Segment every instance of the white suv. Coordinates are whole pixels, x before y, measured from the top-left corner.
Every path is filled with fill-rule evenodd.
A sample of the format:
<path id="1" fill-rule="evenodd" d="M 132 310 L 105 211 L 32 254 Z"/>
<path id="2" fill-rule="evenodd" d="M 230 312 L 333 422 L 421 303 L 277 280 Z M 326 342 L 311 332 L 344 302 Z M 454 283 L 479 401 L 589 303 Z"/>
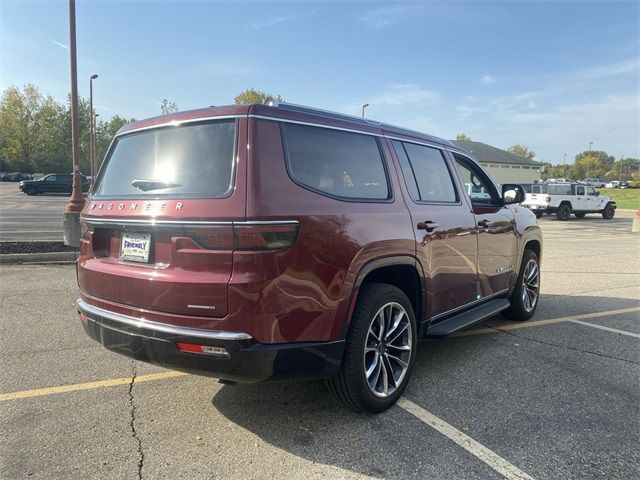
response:
<path id="1" fill-rule="evenodd" d="M 609 197 L 601 195 L 592 185 L 569 183 L 548 184 L 546 194 L 527 195 L 523 206 L 531 209 L 539 219 L 545 213 L 551 214 L 555 213 L 559 220 L 568 220 L 572 212 L 578 218 L 582 218 L 589 213 L 600 213 L 604 219 L 611 219 L 615 216 L 616 203 Z"/>

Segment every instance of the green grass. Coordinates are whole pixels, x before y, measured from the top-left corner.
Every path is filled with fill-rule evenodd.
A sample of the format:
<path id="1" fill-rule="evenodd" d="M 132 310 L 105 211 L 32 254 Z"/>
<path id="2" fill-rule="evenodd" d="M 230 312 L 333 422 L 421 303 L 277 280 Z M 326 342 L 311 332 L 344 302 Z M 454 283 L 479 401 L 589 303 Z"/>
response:
<path id="1" fill-rule="evenodd" d="M 599 189 L 600 194 L 611 197 L 616 202 L 617 208 L 624 209 L 640 209 L 640 189 Z"/>

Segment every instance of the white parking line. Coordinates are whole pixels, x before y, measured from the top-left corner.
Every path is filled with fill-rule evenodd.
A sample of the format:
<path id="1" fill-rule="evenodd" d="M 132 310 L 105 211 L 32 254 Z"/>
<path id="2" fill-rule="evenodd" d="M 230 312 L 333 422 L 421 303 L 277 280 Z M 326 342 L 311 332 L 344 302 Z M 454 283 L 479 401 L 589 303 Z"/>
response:
<path id="1" fill-rule="evenodd" d="M 579 320 L 568 320 L 569 322 L 587 326 L 607 331 L 613 332 L 619 334 L 633 337 L 640 338 L 640 334 L 633 333 L 604 326 L 581 321 Z"/>
<path id="2" fill-rule="evenodd" d="M 533 480 L 533 478 L 510 463 L 489 449 L 465 434 L 411 401 L 402 396 L 397 403 L 398 406 L 433 428 L 472 454 L 509 480 Z"/>

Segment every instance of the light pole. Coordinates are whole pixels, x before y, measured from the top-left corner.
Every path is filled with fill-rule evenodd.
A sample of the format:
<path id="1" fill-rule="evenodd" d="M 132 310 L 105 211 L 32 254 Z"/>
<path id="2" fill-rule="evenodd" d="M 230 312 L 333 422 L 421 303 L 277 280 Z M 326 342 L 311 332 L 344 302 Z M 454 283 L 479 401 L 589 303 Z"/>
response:
<path id="1" fill-rule="evenodd" d="M 95 155 L 96 155 L 95 148 L 95 124 L 94 120 L 95 116 L 93 104 L 93 80 L 98 78 L 98 74 L 93 74 L 90 78 L 90 144 L 90 152 L 91 172 L 92 182 L 94 181 L 96 172 Z"/>
<path id="2" fill-rule="evenodd" d="M 100 114 L 96 113 L 92 117 L 92 127 L 93 131 L 92 144 L 92 150 L 93 154 L 92 167 L 96 175 L 98 170 L 97 157 L 97 118 Z M 96 180 L 94 178 L 92 175 L 92 182 Z"/>
<path id="3" fill-rule="evenodd" d="M 369 105 L 370 104 L 366 103 L 362 105 L 362 118 L 366 117 L 365 116 L 365 107 L 366 109 Z"/>
<path id="4" fill-rule="evenodd" d="M 620 157 L 619 174 L 619 182 L 622 182 L 622 174 L 623 160 L 624 156 L 622 156 Z"/>
<path id="5" fill-rule="evenodd" d="M 590 173 L 589 175 L 590 169 L 590 164 L 591 152 L 592 144 L 595 142 L 591 141 L 589 143 L 589 152 L 587 158 L 587 173 L 586 178 L 590 178 Z"/>
<path id="6" fill-rule="evenodd" d="M 563 171 L 562 169 L 563 175 L 562 173 L 563 178 L 566 178 L 566 171 L 565 173 L 566 165 L 566 159 L 567 153 L 563 154 Z"/>
<path id="7" fill-rule="evenodd" d="M 64 243 L 69 246 L 75 247 L 79 247 L 80 243 L 80 214 L 85 202 L 82 192 L 82 184 L 79 169 L 79 140 L 78 107 L 77 68 L 76 39 L 76 29 L 75 0 L 69 0 L 69 39 L 71 92 L 72 156 L 72 163 L 73 167 L 72 176 L 72 193 L 63 215 L 63 231 Z"/>

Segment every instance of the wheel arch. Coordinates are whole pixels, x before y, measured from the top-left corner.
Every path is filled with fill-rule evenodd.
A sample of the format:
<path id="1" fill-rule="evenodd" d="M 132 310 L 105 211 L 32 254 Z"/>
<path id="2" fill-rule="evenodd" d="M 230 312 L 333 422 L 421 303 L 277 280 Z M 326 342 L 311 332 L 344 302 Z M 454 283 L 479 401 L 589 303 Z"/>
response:
<path id="1" fill-rule="evenodd" d="M 425 310 L 425 298 L 426 290 L 423 271 L 419 261 L 414 257 L 407 255 L 392 256 L 374 259 L 363 265 L 357 274 L 351 294 L 347 317 L 344 322 L 342 330 L 342 339 L 346 337 L 357 302 L 360 289 L 365 283 L 383 283 L 395 286 L 404 292 L 411 303 L 416 319 L 416 324 L 420 324 L 423 318 Z"/>

